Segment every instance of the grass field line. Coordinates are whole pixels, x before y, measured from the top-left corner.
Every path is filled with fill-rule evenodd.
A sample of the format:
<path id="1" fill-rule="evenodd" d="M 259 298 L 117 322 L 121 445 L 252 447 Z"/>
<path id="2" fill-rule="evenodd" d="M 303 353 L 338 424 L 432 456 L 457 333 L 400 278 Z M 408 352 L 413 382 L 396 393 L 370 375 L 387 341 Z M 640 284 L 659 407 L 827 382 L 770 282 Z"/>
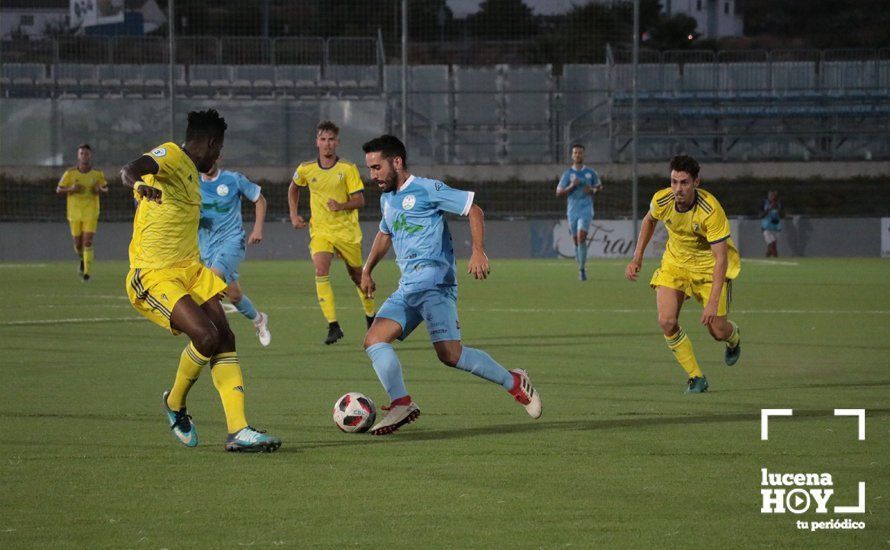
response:
<path id="1" fill-rule="evenodd" d="M 553 312 L 557 313 L 628 314 L 648 314 L 654 312 L 656 308 L 541 308 L 487 308 L 459 307 L 459 311 L 490 313 L 544 313 Z M 825 315 L 848 314 L 861 315 L 865 314 L 884 315 L 890 314 L 890 310 L 850 310 L 828 309 L 823 310 L 795 309 L 734 309 L 732 313 L 757 315 L 788 314 L 794 315 L 803 314 L 821 314 Z M 317 310 L 319 306 L 295 305 L 291 306 L 279 305 L 259 309 L 272 311 L 281 310 Z M 337 305 L 337 310 L 357 311 L 362 309 L 356 306 L 343 306 Z"/>
<path id="2" fill-rule="evenodd" d="M 93 317 L 91 318 L 74 318 L 52 319 L 23 320 L 15 321 L 6 321 L 0 322 L 0 326 L 17 326 L 40 325 L 65 324 L 78 323 L 92 323 L 115 322 L 131 322 L 145 319 L 141 317 Z"/>
<path id="3" fill-rule="evenodd" d="M 32 264 L 10 263 L 0 263 L 0 268 L 43 268 L 47 267 L 47 264 Z"/>
<path id="4" fill-rule="evenodd" d="M 799 262 L 780 260 L 756 259 L 742 258 L 742 263 L 752 263 L 761 265 L 784 266 L 799 266 Z"/>

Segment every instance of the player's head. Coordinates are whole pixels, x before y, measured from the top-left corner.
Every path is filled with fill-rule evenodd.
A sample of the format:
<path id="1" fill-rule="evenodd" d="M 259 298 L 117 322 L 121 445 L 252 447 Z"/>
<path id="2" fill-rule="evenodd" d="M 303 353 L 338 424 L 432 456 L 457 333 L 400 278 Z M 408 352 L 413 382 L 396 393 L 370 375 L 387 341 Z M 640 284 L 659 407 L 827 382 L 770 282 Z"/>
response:
<path id="1" fill-rule="evenodd" d="M 573 164 L 584 164 L 584 157 L 585 147 L 578 143 L 574 143 L 571 148 L 571 156 Z"/>
<path id="2" fill-rule="evenodd" d="M 697 161 L 689 155 L 676 155 L 670 161 L 671 177 L 671 187 L 676 201 L 678 205 L 691 205 L 695 195 L 695 190 L 699 185 L 700 181 L 699 174 L 700 167 Z"/>
<path id="3" fill-rule="evenodd" d="M 769 191 L 768 192 L 768 199 L 771 203 L 772 202 L 776 201 L 778 198 L 778 192 L 775 190 L 771 190 Z"/>
<path id="4" fill-rule="evenodd" d="M 318 124 L 316 130 L 316 144 L 320 156 L 330 158 L 336 156 L 337 147 L 339 146 L 339 127 L 330 120 L 325 120 Z"/>
<path id="5" fill-rule="evenodd" d="M 407 154 L 404 144 L 396 137 L 391 135 L 383 135 L 367 142 L 362 146 L 366 156 L 366 163 L 373 181 L 385 192 L 393 192 L 398 185 L 400 173 L 405 173 L 407 166 L 406 158 Z"/>
<path id="6" fill-rule="evenodd" d="M 211 169 L 220 156 L 224 141 L 227 124 L 215 109 L 211 108 L 204 111 L 193 111 L 188 113 L 188 124 L 186 132 L 186 147 L 190 156 L 194 161 L 199 172 L 206 173 Z"/>
<path id="7" fill-rule="evenodd" d="M 87 143 L 83 143 L 78 146 L 77 151 L 77 160 L 79 165 L 86 166 L 90 166 L 92 158 L 92 150 L 91 146 Z"/>

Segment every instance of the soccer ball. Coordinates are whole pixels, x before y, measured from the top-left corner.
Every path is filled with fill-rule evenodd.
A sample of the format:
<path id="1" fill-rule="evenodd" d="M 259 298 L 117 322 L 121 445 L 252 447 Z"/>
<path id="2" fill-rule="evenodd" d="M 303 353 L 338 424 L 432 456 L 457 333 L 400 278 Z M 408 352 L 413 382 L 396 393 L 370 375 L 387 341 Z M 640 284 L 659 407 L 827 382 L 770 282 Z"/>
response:
<path id="1" fill-rule="evenodd" d="M 333 421 L 341 431 L 351 433 L 359 433 L 367 431 L 373 424 L 376 418 L 376 408 L 372 400 L 363 394 L 358 392 L 349 392 L 338 399 L 335 403 L 333 409 Z"/>

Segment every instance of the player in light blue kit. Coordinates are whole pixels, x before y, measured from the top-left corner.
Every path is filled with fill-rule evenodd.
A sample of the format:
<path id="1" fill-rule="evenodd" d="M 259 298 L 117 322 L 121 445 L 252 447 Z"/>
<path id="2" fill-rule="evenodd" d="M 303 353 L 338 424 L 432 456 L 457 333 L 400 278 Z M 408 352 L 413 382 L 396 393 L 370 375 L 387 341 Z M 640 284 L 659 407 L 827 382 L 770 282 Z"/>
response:
<path id="1" fill-rule="evenodd" d="M 450 188 L 440 181 L 412 176 L 407 170 L 405 146 L 395 136 L 385 135 L 364 144 L 365 160 L 372 179 L 382 190 L 381 203 L 382 217 L 377 235 L 362 271 L 361 289 L 369 299 L 377 287 L 372 277 L 372 270 L 393 246 L 402 276 L 397 289 L 380 308 L 364 339 L 364 347 L 372 362 L 373 367 L 391 400 L 387 415 L 370 430 L 373 435 L 386 435 L 415 420 L 421 412 L 406 390 L 400 362 L 391 344 L 397 339 L 404 340 L 423 320 L 439 359 L 445 365 L 463 370 L 502 386 L 523 406 L 532 418 L 540 417 L 542 408 L 540 396 L 531 383 L 527 372 L 519 369 L 508 371 L 482 350 L 462 346 L 457 307 L 457 277 L 451 235 L 444 217 L 445 212 L 468 216 L 472 243 L 472 252 L 467 271 L 477 279 L 487 279 L 490 267 L 484 248 L 484 213 L 473 201 L 474 193 Z"/>
<path id="2" fill-rule="evenodd" d="M 594 212 L 593 203 L 593 196 L 600 191 L 603 187 L 598 175 L 594 170 L 584 165 L 584 145 L 574 144 L 572 148 L 572 166 L 564 172 L 556 189 L 556 197 L 568 196 L 567 213 L 570 233 L 574 242 L 575 258 L 579 268 L 579 280 L 586 281 L 587 236 Z"/>
<path id="3" fill-rule="evenodd" d="M 246 240 L 247 245 L 262 242 L 264 221 L 266 212 L 266 201 L 261 192 L 261 188 L 239 173 L 220 169 L 216 163 L 210 172 L 201 174 L 201 185 L 202 205 L 198 232 L 201 261 L 227 283 L 227 298 L 238 311 L 253 322 L 257 335 L 262 346 L 268 346 L 271 340 L 271 334 L 268 328 L 268 315 L 257 311 L 251 300 L 243 293 L 239 283 L 238 267 L 245 257 L 245 236 L 241 212 L 242 196 L 255 204 L 255 221 L 251 234 Z"/>

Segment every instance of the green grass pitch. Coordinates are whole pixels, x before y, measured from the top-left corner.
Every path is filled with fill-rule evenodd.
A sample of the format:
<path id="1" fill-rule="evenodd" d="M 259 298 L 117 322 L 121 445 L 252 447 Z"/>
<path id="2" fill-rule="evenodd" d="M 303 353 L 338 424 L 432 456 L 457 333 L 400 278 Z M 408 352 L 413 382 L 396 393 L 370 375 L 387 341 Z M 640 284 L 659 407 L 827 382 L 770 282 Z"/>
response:
<path id="1" fill-rule="evenodd" d="M 464 343 L 483 349 L 508 368 L 527 368 L 544 401 L 544 417 L 534 422 L 500 387 L 438 364 L 423 327 L 398 346 L 409 390 L 424 412 L 418 421 L 389 437 L 341 434 L 330 421 L 334 399 L 348 391 L 365 392 L 379 405 L 388 402 L 361 347 L 365 318 L 339 261 L 332 274 L 345 339 L 331 348 L 321 344 L 327 329 L 315 302 L 312 266 L 307 262 L 245 262 L 241 272 L 245 291 L 271 318 L 272 346 L 262 350 L 248 322 L 230 314 L 245 374 L 249 421 L 283 438 L 283 449 L 272 455 L 237 455 L 224 452 L 225 425 L 218 397 L 206 371 L 188 399 L 202 442 L 195 450 L 181 447 L 170 435 L 160 408 L 161 392 L 170 385 L 185 337 L 172 337 L 134 312 L 124 296 L 124 262 L 99 262 L 88 285 L 77 281 L 74 264 L 0 264 L 0 334 L 3 441 L 0 447 L 0 544 L 4 548 L 61 546 L 130 548 L 275 546 L 448 547 L 886 547 L 890 539 L 890 261 L 876 259 L 747 261 L 734 288 L 733 315 L 742 328 L 743 356 L 735 368 L 722 365 L 723 345 L 713 342 L 698 322 L 701 306 L 689 301 L 681 318 L 712 387 L 709 395 L 685 396 L 685 377 L 664 344 L 656 319 L 653 293 L 645 283 L 657 263 L 648 260 L 637 284 L 623 280 L 624 261 L 591 261 L 587 283 L 579 283 L 571 261 L 494 260 L 491 279 L 479 282 L 461 275 L 459 304 Z M 866 482 L 866 514 L 761 515 L 761 467 L 773 472 L 830 472 L 835 485 L 830 505 L 856 505 L 858 481 Z M 865 521 L 864 531 L 802 531 L 795 522 L 834 519 Z M 760 409 L 793 408 L 796 416 L 772 420 L 769 441 L 760 441 Z M 856 419 L 832 416 L 834 408 L 866 408 L 866 441 L 857 440 Z M 398 281 L 394 263 L 387 259 L 377 274 L 380 301 Z"/>

